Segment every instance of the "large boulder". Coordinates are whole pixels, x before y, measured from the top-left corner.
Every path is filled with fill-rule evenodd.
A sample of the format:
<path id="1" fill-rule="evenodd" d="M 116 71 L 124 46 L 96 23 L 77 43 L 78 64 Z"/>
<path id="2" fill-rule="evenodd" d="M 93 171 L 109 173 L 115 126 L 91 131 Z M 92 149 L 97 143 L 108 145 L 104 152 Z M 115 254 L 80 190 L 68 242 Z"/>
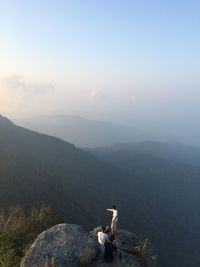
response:
<path id="1" fill-rule="evenodd" d="M 95 239 L 91 236 L 81 227 L 77 225 L 69 224 L 59 224 L 40 234 L 31 247 L 22 261 L 20 267 L 35 267 L 56 266 L 56 267 L 73 266 L 74 267 L 79 266 L 87 260 L 93 260 L 97 257 L 98 249 L 98 244 Z"/>
<path id="2" fill-rule="evenodd" d="M 39 235 L 22 261 L 20 267 L 80 267 L 78 266 L 90 267 L 111 266 L 104 263 L 104 259 L 97 240 L 97 233 L 100 228 L 95 228 L 92 232 L 88 233 L 81 226 L 70 224 L 59 224 L 45 231 Z M 132 267 L 141 267 L 143 266 L 138 260 L 134 252 L 134 248 L 138 243 L 138 239 L 134 234 L 124 230 L 118 230 L 115 240 L 118 248 L 118 254 L 115 258 L 116 266 Z M 110 229 L 107 227 L 108 235 Z"/>

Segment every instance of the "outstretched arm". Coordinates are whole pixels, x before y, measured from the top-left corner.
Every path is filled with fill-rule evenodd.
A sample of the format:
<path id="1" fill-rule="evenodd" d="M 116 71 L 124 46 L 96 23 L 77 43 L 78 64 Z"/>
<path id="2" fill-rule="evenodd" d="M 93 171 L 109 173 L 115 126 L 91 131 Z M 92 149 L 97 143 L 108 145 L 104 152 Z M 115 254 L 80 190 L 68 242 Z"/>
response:
<path id="1" fill-rule="evenodd" d="M 107 208 L 107 211 L 109 211 L 113 212 L 113 209 L 111 209 Z"/>

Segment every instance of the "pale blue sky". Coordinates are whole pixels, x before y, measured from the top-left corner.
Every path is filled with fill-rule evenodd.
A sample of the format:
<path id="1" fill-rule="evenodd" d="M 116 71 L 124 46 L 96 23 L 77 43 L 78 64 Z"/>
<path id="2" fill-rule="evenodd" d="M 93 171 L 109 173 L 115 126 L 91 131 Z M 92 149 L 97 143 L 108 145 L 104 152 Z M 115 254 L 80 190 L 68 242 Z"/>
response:
<path id="1" fill-rule="evenodd" d="M 198 73 L 200 54 L 199 50 L 200 36 L 200 1 L 166 1 L 162 0 L 158 1 L 145 0 L 131 1 L 85 1 L 32 1 L 6 0 L 0 2 L 0 15 L 1 57 L 9 72 L 28 72 L 27 67 L 29 66 L 30 72 L 40 73 L 44 72 L 47 76 L 52 74 L 59 78 L 69 74 L 76 78 L 91 79 L 91 75 L 97 76 L 102 75 L 104 79 L 109 77 L 114 80 L 116 75 L 130 79 L 138 69 L 141 75 L 166 75 L 176 71 L 178 76 L 183 72 L 192 77 Z"/>
<path id="2" fill-rule="evenodd" d="M 197 106 L 192 105 L 200 95 L 200 1 L 168 0 L 103 0 L 83 1 L 19 0 L 0 0 L 0 75 L 1 79 L 0 98 L 1 112 L 10 116 L 27 114 L 46 113 L 58 113 L 99 114 L 103 111 L 108 113 L 125 112 L 131 116 L 140 114 L 155 119 L 158 113 L 174 116 L 182 114 L 188 100 L 191 99 L 191 110 L 199 111 Z"/>

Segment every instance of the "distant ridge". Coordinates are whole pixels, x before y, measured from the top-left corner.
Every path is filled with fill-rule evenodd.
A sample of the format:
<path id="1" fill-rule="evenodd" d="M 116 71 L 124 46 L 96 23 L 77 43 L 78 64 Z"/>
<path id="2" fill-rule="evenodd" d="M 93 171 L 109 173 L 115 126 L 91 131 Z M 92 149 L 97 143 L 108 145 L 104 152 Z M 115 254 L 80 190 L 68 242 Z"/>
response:
<path id="1" fill-rule="evenodd" d="M 102 148 L 102 151 L 103 150 L 120 152 L 118 151 L 132 151 L 139 152 L 147 154 L 161 158 L 170 160 L 179 163 L 189 164 L 195 166 L 200 166 L 200 148 L 195 146 L 177 142 L 171 142 L 173 141 L 168 142 L 154 141 L 141 141 L 143 142 L 131 143 L 121 143 L 115 144 L 109 147 Z M 101 149 L 101 148 L 94 148 L 90 150 L 99 151 L 100 153 Z"/>
<path id="2" fill-rule="evenodd" d="M 1 125 L 14 125 L 14 123 L 6 117 L 4 117 L 4 116 L 0 114 L 0 121 Z"/>
<path id="3" fill-rule="evenodd" d="M 107 146 L 115 143 L 124 142 L 137 142 L 145 140 L 166 140 L 165 137 L 155 133 L 151 133 L 140 130 L 140 129 L 128 127 L 106 122 L 94 120 L 90 120 L 79 116 L 67 115 L 50 115 L 48 116 L 39 116 L 21 121 L 17 123 L 27 128 L 43 133 L 58 137 L 69 142 L 74 144 L 79 147 L 84 147 Z"/>

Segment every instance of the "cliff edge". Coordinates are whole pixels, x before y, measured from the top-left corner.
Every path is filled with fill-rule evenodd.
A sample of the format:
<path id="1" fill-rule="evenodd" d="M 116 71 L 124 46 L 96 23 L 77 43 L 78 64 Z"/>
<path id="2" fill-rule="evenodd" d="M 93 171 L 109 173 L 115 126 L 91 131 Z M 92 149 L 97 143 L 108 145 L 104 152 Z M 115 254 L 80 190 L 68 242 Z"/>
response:
<path id="1" fill-rule="evenodd" d="M 129 267 L 127 266 L 138 267 L 149 266 L 146 259 L 140 255 L 140 250 L 138 249 L 141 245 L 136 236 L 132 233 L 125 230 L 119 230 L 116 236 L 118 251 L 117 255 L 115 256 L 113 264 L 104 263 L 103 255 L 98 244 L 96 235 L 99 229 L 97 228 L 90 232 L 85 231 L 81 226 L 65 223 L 67 224 L 59 224 L 41 233 L 32 245 L 21 262 L 20 267 L 71 267 L 76 267 L 83 266 L 87 267 L 114 266 L 120 266 Z"/>

